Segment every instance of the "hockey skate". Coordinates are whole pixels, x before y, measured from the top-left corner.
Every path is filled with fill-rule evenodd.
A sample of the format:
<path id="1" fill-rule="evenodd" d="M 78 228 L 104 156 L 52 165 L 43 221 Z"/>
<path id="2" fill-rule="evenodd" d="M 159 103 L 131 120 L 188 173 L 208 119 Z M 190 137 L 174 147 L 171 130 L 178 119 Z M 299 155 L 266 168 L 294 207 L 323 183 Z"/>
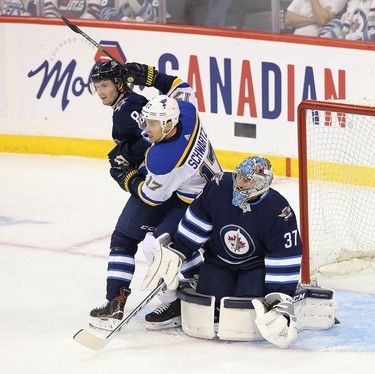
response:
<path id="1" fill-rule="evenodd" d="M 126 301 L 127 297 L 130 295 L 131 291 L 129 288 L 123 287 L 120 290 L 120 295 L 107 302 L 99 308 L 94 308 L 90 313 L 90 319 L 89 326 L 96 328 L 111 331 L 115 329 L 121 322 L 123 318 L 124 314 L 124 308 Z"/>
<path id="2" fill-rule="evenodd" d="M 146 324 L 146 328 L 151 330 L 164 329 L 172 328 L 181 326 L 181 302 L 179 298 L 174 301 L 169 303 L 163 303 L 152 312 L 145 316 Z"/>

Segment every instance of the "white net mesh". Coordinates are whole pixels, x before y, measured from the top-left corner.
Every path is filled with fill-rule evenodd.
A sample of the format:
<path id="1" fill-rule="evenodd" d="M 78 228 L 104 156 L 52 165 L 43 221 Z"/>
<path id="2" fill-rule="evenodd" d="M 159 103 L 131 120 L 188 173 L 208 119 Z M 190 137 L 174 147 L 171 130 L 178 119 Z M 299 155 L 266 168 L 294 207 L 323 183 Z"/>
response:
<path id="1" fill-rule="evenodd" d="M 310 265 L 310 273 L 314 274 L 319 267 L 354 258 L 375 256 L 375 117 L 362 114 L 342 113 L 338 103 L 336 111 L 306 110 L 306 123 L 308 190 Z M 375 107 L 375 103 L 365 102 L 360 105 Z M 352 102 L 353 106 L 359 107 Z"/>

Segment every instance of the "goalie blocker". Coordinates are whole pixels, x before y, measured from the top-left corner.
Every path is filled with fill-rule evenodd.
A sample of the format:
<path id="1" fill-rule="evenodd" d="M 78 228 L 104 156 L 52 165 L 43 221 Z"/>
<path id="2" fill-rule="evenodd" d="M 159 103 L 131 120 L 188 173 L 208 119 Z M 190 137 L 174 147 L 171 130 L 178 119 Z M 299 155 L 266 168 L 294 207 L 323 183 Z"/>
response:
<path id="1" fill-rule="evenodd" d="M 178 292 L 181 302 L 182 329 L 187 334 L 194 337 L 209 339 L 219 338 L 220 340 L 247 341 L 266 340 L 282 348 L 288 348 L 296 339 L 297 331 L 304 330 L 323 330 L 331 328 L 337 321 L 335 317 L 335 294 L 333 290 L 310 286 L 299 286 L 293 298 L 283 294 L 275 293 L 269 294 L 263 299 L 259 299 L 232 297 L 223 297 L 220 304 L 220 316 L 219 323 L 214 323 L 215 309 L 215 297 L 199 294 L 186 281 L 181 283 Z M 269 303 L 275 303 L 273 307 Z"/>

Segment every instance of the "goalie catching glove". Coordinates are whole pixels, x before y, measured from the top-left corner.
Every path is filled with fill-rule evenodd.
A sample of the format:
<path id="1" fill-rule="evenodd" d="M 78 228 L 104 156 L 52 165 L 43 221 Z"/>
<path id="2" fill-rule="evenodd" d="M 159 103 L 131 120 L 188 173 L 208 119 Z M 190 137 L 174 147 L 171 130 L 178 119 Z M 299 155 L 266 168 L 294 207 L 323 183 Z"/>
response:
<path id="1" fill-rule="evenodd" d="M 169 233 L 165 233 L 156 238 L 154 256 L 153 261 L 144 279 L 141 290 L 152 290 L 157 287 L 163 280 L 168 290 L 177 290 L 179 283 L 179 274 L 182 263 L 185 259 L 185 256 L 171 247 L 172 243 Z"/>
<path id="2" fill-rule="evenodd" d="M 136 63 L 127 63 L 125 65 L 127 72 L 125 78 L 128 83 L 132 83 L 135 85 L 142 85 L 148 87 L 154 86 L 155 79 L 157 75 L 157 70 L 152 66 Z"/>
<path id="3" fill-rule="evenodd" d="M 256 314 L 255 322 L 260 332 L 264 338 L 271 343 L 283 348 L 289 348 L 296 339 L 297 337 L 297 324 L 291 297 L 282 293 L 271 293 L 265 296 L 264 300 L 254 299 L 252 301 Z"/>

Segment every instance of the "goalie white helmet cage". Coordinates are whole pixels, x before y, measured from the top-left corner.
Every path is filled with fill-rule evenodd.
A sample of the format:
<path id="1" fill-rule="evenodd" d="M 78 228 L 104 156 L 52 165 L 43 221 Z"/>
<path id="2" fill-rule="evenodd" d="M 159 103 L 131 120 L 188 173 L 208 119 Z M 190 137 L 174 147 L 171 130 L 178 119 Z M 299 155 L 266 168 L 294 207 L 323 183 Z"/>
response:
<path id="1" fill-rule="evenodd" d="M 159 120 L 163 133 L 166 125 L 169 120 L 172 122 L 172 128 L 178 124 L 180 112 L 178 104 L 176 100 L 165 95 L 159 95 L 154 98 L 147 103 L 142 109 L 142 117 L 139 123 L 139 127 L 143 130 L 145 130 L 146 126 L 145 120 L 149 119 L 152 120 Z"/>
<path id="2" fill-rule="evenodd" d="M 269 188 L 273 179 L 272 166 L 269 160 L 260 156 L 255 156 L 244 159 L 235 169 L 232 174 L 233 178 L 233 196 L 232 203 L 234 206 L 243 207 L 250 198 L 264 194 Z M 253 181 L 254 182 L 252 187 L 248 189 L 244 189 L 238 186 L 238 175 L 244 178 L 249 182 Z"/>

